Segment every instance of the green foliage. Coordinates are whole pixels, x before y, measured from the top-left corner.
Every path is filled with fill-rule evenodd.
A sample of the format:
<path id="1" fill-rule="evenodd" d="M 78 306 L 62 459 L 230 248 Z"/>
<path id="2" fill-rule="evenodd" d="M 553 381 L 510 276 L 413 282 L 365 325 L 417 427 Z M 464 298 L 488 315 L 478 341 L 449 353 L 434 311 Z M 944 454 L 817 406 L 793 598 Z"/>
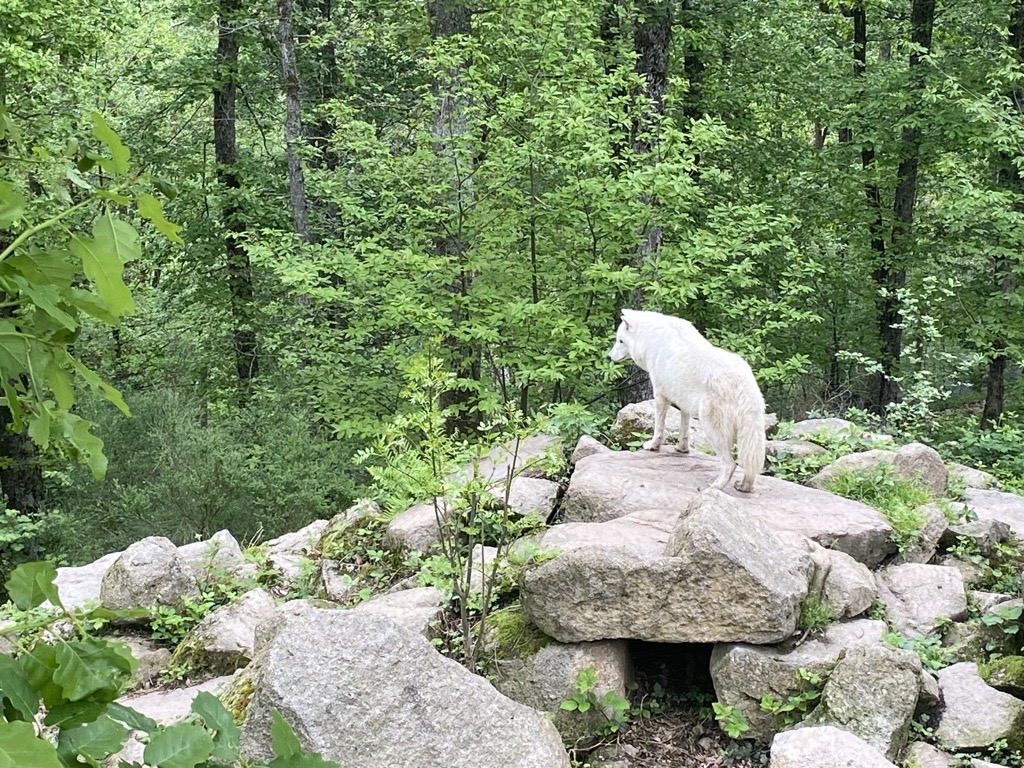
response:
<path id="1" fill-rule="evenodd" d="M 177 646 L 188 632 L 204 618 L 217 608 L 234 601 L 252 586 L 228 579 L 215 579 L 200 583 L 200 597 L 196 599 L 186 595 L 181 597 L 183 606 L 180 611 L 170 606 L 159 606 L 153 616 L 150 626 L 152 638 Z"/>
<path id="2" fill-rule="evenodd" d="M 54 547 L 55 533 L 59 525 L 59 513 L 48 513 L 41 516 L 31 516 L 12 509 L 5 509 L 0 515 L 0 582 L 5 582 L 14 568 L 21 563 L 40 559 Z M 6 596 L 0 587 L 0 600 Z"/>
<path id="3" fill-rule="evenodd" d="M 820 469 L 844 455 L 879 448 L 890 448 L 892 444 L 883 438 L 857 429 L 849 431 L 836 431 L 825 429 L 799 438 L 819 445 L 826 450 L 822 454 L 799 457 L 792 457 L 783 453 L 771 460 L 769 470 L 773 476 L 799 483 L 804 483 L 820 471 Z M 784 423 L 779 426 L 778 439 L 788 439 L 791 423 Z"/>
<path id="4" fill-rule="evenodd" d="M 1011 605 L 999 604 L 980 616 L 981 622 L 987 626 L 999 628 L 1003 634 L 1013 641 L 1013 647 L 1017 650 L 1024 650 L 1024 637 L 1022 615 L 1024 611 L 1020 605 Z"/>
<path id="5" fill-rule="evenodd" d="M 132 730 L 145 733 L 144 765 L 150 768 L 195 768 L 212 765 L 241 768 L 260 768 L 241 757 L 239 747 L 240 732 L 222 703 L 210 693 L 202 693 L 193 701 L 190 720 L 167 728 L 115 701 L 123 694 L 137 663 L 125 644 L 89 635 L 86 628 L 92 612 L 62 610 L 37 628 L 36 640 L 17 657 L 0 654 L 0 693 L 6 704 L 0 716 L 0 764 L 14 768 L 60 766 L 86 764 L 95 766 L 120 751 Z M 53 582 L 54 570 L 48 563 L 31 563 L 17 567 L 6 587 L 22 609 L 36 608 L 44 599 L 61 606 Z M 304 754 L 289 725 L 275 711 L 271 734 L 274 759 L 266 768 L 338 768 L 336 763 Z M 57 620 L 70 622 L 82 636 L 71 640 L 56 638 L 49 631 Z M 35 726 L 39 719 L 46 730 Z"/>
<path id="6" fill-rule="evenodd" d="M 798 627 L 809 632 L 818 632 L 837 620 L 832 610 L 820 597 L 808 594 L 801 604 Z"/>
<path id="7" fill-rule="evenodd" d="M 583 714 L 593 712 L 597 714 L 597 720 L 590 728 L 592 737 L 605 738 L 614 736 L 629 722 L 633 713 L 629 700 L 614 690 L 609 690 L 599 697 L 594 691 L 597 681 L 597 675 L 594 666 L 589 666 L 579 671 L 573 684 L 574 694 L 560 703 L 561 710 Z"/>
<path id="8" fill-rule="evenodd" d="M 954 411 L 934 419 L 927 429 L 921 431 L 921 437 L 935 447 L 947 460 L 960 462 L 992 473 L 1006 491 L 1024 493 L 1024 457 L 1019 447 L 1024 441 L 1024 421 L 1015 413 L 1007 411 L 990 431 L 978 431 L 972 414 L 959 411 Z"/>
<path id="9" fill-rule="evenodd" d="M 968 537 L 958 536 L 954 545 L 947 550 L 950 554 L 977 567 L 980 572 L 976 587 L 986 591 L 1013 594 L 1017 594 L 1021 589 L 1024 572 L 1024 552 L 1005 543 L 996 543 L 988 556 L 982 555 L 976 542 Z"/>
<path id="10" fill-rule="evenodd" d="M 94 417 L 109 439 L 110 474 L 105 484 L 89 483 L 75 471 L 53 490 L 54 502 L 63 510 L 60 547 L 73 562 L 87 562 L 150 535 L 163 535 L 182 545 L 228 527 L 239 540 L 276 536 L 319 518 L 329 518 L 350 503 L 356 485 L 346 449 L 310 427 L 301 410 L 265 415 L 256 407 L 210 415 L 200 400 L 169 388 L 130 395 L 135 416 L 129 420 L 113 418 L 99 411 Z"/>
<path id="11" fill-rule="evenodd" d="M 840 472 L 828 479 L 826 489 L 838 495 L 860 501 L 880 511 L 893 528 L 893 539 L 901 551 L 916 541 L 927 518 L 921 507 L 933 500 L 931 495 L 919 484 L 896 475 L 892 467 L 886 464 L 880 464 L 868 472 Z"/>
<path id="12" fill-rule="evenodd" d="M 724 705 L 716 701 L 712 703 L 712 707 L 715 719 L 724 732 L 732 739 L 736 739 L 741 738 L 743 733 L 749 730 L 750 727 L 742 711 L 731 705 Z"/>
<path id="13" fill-rule="evenodd" d="M 486 648 L 488 653 L 497 660 L 527 658 L 535 654 L 542 648 L 554 641 L 538 629 L 529 621 L 523 612 L 521 604 L 516 602 L 489 613 L 489 635 Z"/>
<path id="14" fill-rule="evenodd" d="M 919 657 L 924 668 L 934 672 L 951 664 L 955 660 L 953 650 L 942 645 L 942 638 L 937 634 L 905 636 L 895 632 L 887 632 L 883 637 L 884 641 L 892 647 L 914 651 Z"/>
<path id="15" fill-rule="evenodd" d="M 824 681 L 821 676 L 808 670 L 802 668 L 797 670 L 796 677 L 799 685 L 802 690 L 795 694 L 789 695 L 784 701 L 768 693 L 763 694 L 759 703 L 760 709 L 771 714 L 776 725 L 780 729 L 794 725 L 802 721 L 817 704 L 824 686 Z"/>

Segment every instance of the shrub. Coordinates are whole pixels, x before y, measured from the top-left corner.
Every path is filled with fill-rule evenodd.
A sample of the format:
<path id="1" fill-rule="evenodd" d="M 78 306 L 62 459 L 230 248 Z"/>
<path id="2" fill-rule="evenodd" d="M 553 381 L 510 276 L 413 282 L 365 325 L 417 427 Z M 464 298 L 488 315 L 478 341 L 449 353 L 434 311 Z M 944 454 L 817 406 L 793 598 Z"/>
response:
<path id="1" fill-rule="evenodd" d="M 880 464 L 868 472 L 840 472 L 827 482 L 827 490 L 838 495 L 865 503 L 880 511 L 893 528 L 893 539 L 901 551 L 914 542 L 919 535 L 927 518 L 920 508 L 933 500 L 930 494 L 919 484 L 896 475 L 892 467 L 885 464 Z"/>

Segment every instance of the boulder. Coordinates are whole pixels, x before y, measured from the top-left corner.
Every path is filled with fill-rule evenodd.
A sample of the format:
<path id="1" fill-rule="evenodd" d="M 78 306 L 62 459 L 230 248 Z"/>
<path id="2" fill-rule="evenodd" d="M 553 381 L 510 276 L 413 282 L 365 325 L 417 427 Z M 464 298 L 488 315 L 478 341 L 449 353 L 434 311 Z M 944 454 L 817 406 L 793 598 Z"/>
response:
<path id="1" fill-rule="evenodd" d="M 206 681 L 200 684 L 183 688 L 169 689 L 122 697 L 116 702 L 132 709 L 162 725 L 173 725 L 183 720 L 189 715 L 192 703 L 199 693 L 204 692 L 219 694 L 232 680 L 234 676 L 225 676 Z"/>
<path id="2" fill-rule="evenodd" d="M 932 447 L 916 442 L 901 446 L 896 450 L 893 461 L 895 470 L 897 475 L 918 482 L 930 492 L 936 496 L 944 496 L 948 486 L 948 470 L 940 455 Z"/>
<path id="3" fill-rule="evenodd" d="M 941 703 L 941 691 L 937 680 L 929 670 L 922 669 L 920 677 L 920 684 L 917 707 L 915 713 L 915 718 L 925 714 L 930 715 Z"/>
<path id="4" fill-rule="evenodd" d="M 184 606 L 183 597 L 199 600 L 200 592 L 196 578 L 190 566 L 179 554 L 174 544 L 168 539 L 161 537 L 149 537 L 131 545 L 116 559 L 102 578 L 100 594 L 102 605 L 112 610 L 122 610 L 168 606 L 180 611 Z"/>
<path id="5" fill-rule="evenodd" d="M 767 693 L 783 701 L 803 691 L 807 686 L 797 676 L 797 671 L 803 669 L 823 677 L 829 673 L 846 649 L 880 645 L 887 628 L 884 622 L 860 619 L 828 626 L 820 635 L 813 635 L 800 645 L 791 640 L 776 646 L 764 646 L 732 643 L 716 645 L 712 653 L 710 667 L 717 700 L 723 704 L 735 707 L 743 713 L 751 729 L 744 736 L 756 739 L 768 739 L 777 729 L 771 714 L 758 706 L 762 696 Z"/>
<path id="6" fill-rule="evenodd" d="M 813 569 L 810 555 L 785 543 L 758 520 L 749 516 L 741 503 L 712 488 L 695 497 L 673 531 L 662 555 L 621 547 L 617 541 L 566 550 L 553 559 L 526 570 L 522 592 L 523 611 L 540 630 L 562 642 L 626 638 L 665 642 L 714 642 L 737 641 L 761 643 L 777 642 L 793 634 Z"/>
<path id="7" fill-rule="evenodd" d="M 826 453 L 826 449 L 815 443 L 803 440 L 791 439 L 793 440 L 769 440 L 766 444 L 766 455 L 780 460 L 791 459 L 798 459 L 816 456 Z"/>
<path id="8" fill-rule="evenodd" d="M 848 649 L 833 669 L 825 685 L 818 705 L 803 722 L 809 726 L 833 725 L 858 736 L 893 761 L 908 740 L 910 728 L 917 704 L 922 665 L 915 652 L 898 650 L 882 645 L 868 645 Z"/>
<path id="9" fill-rule="evenodd" d="M 653 434 L 654 424 L 655 401 L 653 399 L 629 404 L 619 410 L 614 423 L 608 432 L 613 445 L 625 446 L 628 442 Z M 670 405 L 666 414 L 665 431 L 667 440 L 674 444 L 679 437 L 681 414 L 678 409 Z M 699 421 L 692 417 L 690 425 L 690 441 L 692 446 L 696 445 L 699 428 Z"/>
<path id="10" fill-rule="evenodd" d="M 949 473 L 958 475 L 962 478 L 967 488 L 971 488 L 983 490 L 997 489 L 999 484 L 997 478 L 988 472 L 957 463 L 953 463 L 949 465 Z"/>
<path id="11" fill-rule="evenodd" d="M 1013 535 L 1011 528 L 1006 522 L 996 519 L 980 519 L 949 526 L 941 541 L 942 546 L 950 548 L 965 540 L 973 543 L 983 557 L 990 557 L 997 552 L 996 545 L 1010 541 Z"/>
<path id="12" fill-rule="evenodd" d="M 961 620 L 966 618 L 967 609 L 966 594 L 963 578 L 957 570 L 943 566 L 910 563 L 885 567 L 876 573 L 876 581 L 881 599 L 885 602 L 887 619 L 894 629 L 904 634 L 928 635 L 937 629 L 941 619 Z"/>
<path id="13" fill-rule="evenodd" d="M 276 607 L 273 597 L 265 590 L 257 589 L 246 593 L 234 602 L 221 606 L 202 619 L 186 636 L 175 651 L 172 664 L 187 664 L 190 668 L 218 675 L 229 674 L 249 663 L 254 654 L 255 636 L 256 627 L 274 614 Z"/>
<path id="14" fill-rule="evenodd" d="M 54 582 L 58 589 L 59 596 L 64 607 L 70 610 L 82 607 L 91 602 L 99 602 L 103 578 L 113 564 L 123 553 L 115 552 L 106 555 L 89 564 L 76 567 L 59 567 Z"/>
<path id="15" fill-rule="evenodd" d="M 348 565 L 335 560 L 320 560 L 318 572 L 318 593 L 323 595 L 325 599 L 340 605 L 345 605 L 356 599 L 360 590 L 364 586 L 352 574 Z"/>
<path id="16" fill-rule="evenodd" d="M 249 760 L 268 760 L 272 757 L 270 730 L 272 709 L 284 713 L 304 749 L 347 765 L 357 763 L 363 768 L 477 768 L 482 765 L 509 768 L 568 768 L 569 762 L 557 731 L 543 714 L 510 700 L 494 689 L 487 681 L 437 653 L 424 637 L 402 628 L 389 619 L 358 611 L 326 611 L 308 608 L 286 618 L 252 667 L 253 695 L 242 727 L 241 750 Z"/>
<path id="17" fill-rule="evenodd" d="M 933 746 L 924 742 L 915 742 L 908 747 L 904 756 L 904 765 L 908 768 L 1005 768 L 997 764 L 983 760 L 962 755 L 953 756 L 941 751 Z"/>
<path id="18" fill-rule="evenodd" d="M 588 456 L 577 464 L 561 506 L 561 519 L 567 522 L 603 522 L 635 512 L 658 510 L 674 522 L 701 490 L 709 487 L 719 472 L 717 459 L 696 454 L 684 455 L 664 446 L 661 451 L 613 452 Z M 872 568 L 896 548 L 890 540 L 892 529 L 878 512 L 864 504 L 769 476 L 760 476 L 751 495 L 731 491 L 749 516 L 776 530 L 800 533 L 827 547 L 843 551 Z"/>
<path id="19" fill-rule="evenodd" d="M 387 618 L 406 629 L 429 639 L 438 635 L 438 625 L 443 613 L 444 597 L 436 587 L 419 587 L 379 596 L 355 606 L 354 611 L 371 614 Z"/>
<path id="20" fill-rule="evenodd" d="M 982 680 L 974 663 L 962 662 L 939 671 L 938 678 L 945 706 L 940 713 L 934 731 L 936 742 L 957 749 L 983 749 L 1002 739 L 1006 739 L 1010 750 L 1024 748 L 1024 701 L 990 687 Z"/>
<path id="21" fill-rule="evenodd" d="M 435 510 L 435 503 L 415 505 L 395 516 L 388 524 L 384 538 L 384 545 L 392 551 L 414 551 L 427 552 L 439 542 L 438 514 L 445 515 L 448 509 L 444 500 L 438 500 Z"/>
<path id="22" fill-rule="evenodd" d="M 996 689 L 1024 700 L 1024 656 L 1018 655 L 1006 656 L 991 660 L 986 666 L 984 677 L 986 683 Z"/>
<path id="23" fill-rule="evenodd" d="M 633 673 L 626 641 L 619 640 L 573 644 L 549 644 L 525 659 L 497 660 L 492 681 L 497 689 L 510 698 L 538 710 L 553 714 L 552 720 L 566 743 L 585 742 L 600 724 L 604 714 L 598 709 L 587 712 L 566 711 L 560 708 L 562 702 L 571 698 L 576 691 L 575 685 L 583 670 L 592 670 L 595 681 L 591 690 L 600 701 L 609 690 L 624 698 Z"/>
<path id="24" fill-rule="evenodd" d="M 831 726 L 817 726 L 793 730 L 777 734 L 772 741 L 769 768 L 897 768 L 888 760 L 877 750 L 855 735 Z"/>
<path id="25" fill-rule="evenodd" d="M 829 608 L 836 619 L 853 618 L 867 611 L 877 596 L 877 588 L 873 574 L 867 567 L 843 552 L 835 551 L 828 551 L 829 559 L 829 570 L 823 584 L 822 600 Z"/>
<path id="26" fill-rule="evenodd" d="M 794 438 L 812 439 L 822 435 L 832 438 L 837 437 L 858 436 L 863 431 L 852 422 L 838 418 L 814 418 L 800 421 L 795 423 L 785 430 L 786 434 Z"/>
<path id="27" fill-rule="evenodd" d="M 144 636 L 129 635 L 115 638 L 130 648 L 133 657 L 137 660 L 139 664 L 133 675 L 133 683 L 135 687 L 147 688 L 157 682 L 163 670 L 167 668 L 171 658 L 171 652 L 161 644 Z"/>
<path id="28" fill-rule="evenodd" d="M 946 534 L 949 524 L 944 512 L 936 504 L 929 504 L 917 510 L 925 515 L 925 521 L 915 540 L 905 547 L 895 560 L 899 563 L 913 563 L 926 564 L 930 562 L 937 552 L 940 542 Z"/>
<path id="29" fill-rule="evenodd" d="M 1010 527 L 1012 534 L 1019 542 L 1024 542 L 1024 496 L 993 490 L 984 490 L 969 488 L 965 494 L 967 505 L 976 513 L 978 520 L 997 520 L 1004 523 Z"/>
<path id="30" fill-rule="evenodd" d="M 678 515 L 671 517 L 662 510 L 641 510 L 618 518 L 599 523 L 563 523 L 549 527 L 536 541 L 541 552 L 566 552 L 578 549 L 597 546 L 614 546 L 620 549 L 654 557 L 664 554 L 667 544 L 678 521 Z"/>
<path id="31" fill-rule="evenodd" d="M 293 584 L 303 577 L 303 562 L 318 543 L 328 525 L 328 521 L 320 519 L 313 522 L 299 530 L 265 542 L 264 546 L 269 564 L 281 573 L 286 584 Z"/>
<path id="32" fill-rule="evenodd" d="M 225 529 L 216 533 L 207 540 L 196 542 L 178 547 L 178 553 L 190 566 L 198 579 L 209 579 L 225 575 L 232 576 L 241 576 L 255 573 L 255 565 L 246 562 L 239 543 L 229 531 Z"/>
<path id="33" fill-rule="evenodd" d="M 579 440 L 570 458 L 570 464 L 574 465 L 583 458 L 599 453 L 606 453 L 612 450 L 594 438 L 588 435 L 582 435 Z"/>
<path id="34" fill-rule="evenodd" d="M 544 520 L 548 519 L 553 511 L 560 491 L 558 483 L 543 478 L 525 477 L 515 477 L 508 488 L 507 506 L 516 513 L 523 516 L 533 514 Z M 491 492 L 502 503 L 506 503 L 503 485 Z"/>

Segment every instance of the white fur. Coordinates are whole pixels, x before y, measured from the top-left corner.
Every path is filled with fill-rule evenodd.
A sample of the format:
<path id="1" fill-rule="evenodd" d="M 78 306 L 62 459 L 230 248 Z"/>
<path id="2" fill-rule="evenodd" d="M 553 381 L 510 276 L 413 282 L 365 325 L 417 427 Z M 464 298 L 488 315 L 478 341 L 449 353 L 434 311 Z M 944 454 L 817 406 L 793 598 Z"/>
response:
<path id="1" fill-rule="evenodd" d="M 740 356 L 712 345 L 688 321 L 654 312 L 624 309 L 614 345 L 608 355 L 615 362 L 630 359 L 650 375 L 655 399 L 655 421 L 653 438 L 643 445 L 646 450 L 658 451 L 664 439 L 664 423 L 668 405 L 673 404 L 682 412 L 680 436 L 676 449 L 684 453 L 688 452 L 690 414 L 697 414 L 712 447 L 720 461 L 721 471 L 712 486 L 722 491 L 733 475 L 737 462 L 733 459 L 732 446 L 736 442 L 739 464 L 743 470 L 743 479 L 734 484 L 739 491 L 752 491 L 755 478 L 763 471 L 765 456 L 764 401 L 751 368 Z"/>

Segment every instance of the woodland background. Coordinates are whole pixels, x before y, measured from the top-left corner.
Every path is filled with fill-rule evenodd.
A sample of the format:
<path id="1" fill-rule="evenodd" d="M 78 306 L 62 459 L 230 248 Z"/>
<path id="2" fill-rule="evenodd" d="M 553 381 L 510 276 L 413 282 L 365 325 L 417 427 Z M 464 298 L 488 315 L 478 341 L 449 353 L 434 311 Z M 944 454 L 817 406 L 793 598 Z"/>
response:
<path id="1" fill-rule="evenodd" d="M 1020 0 L 504 0 L 476 5 L 456 0 L 285 0 L 244 4 L 238 0 L 0 0 L 0 358 L 7 408 L 0 408 L 0 483 L 8 499 L 0 531 L 0 569 L 44 555 L 77 564 L 156 533 L 183 542 L 228 527 L 242 539 L 266 538 L 335 512 L 365 490 L 384 438 L 395 452 L 394 418 L 437 399 L 450 431 L 472 439 L 506 403 L 566 434 L 599 433 L 622 403 L 644 397 L 644 378 L 613 366 L 606 357 L 621 306 L 679 314 L 752 363 L 771 409 L 785 417 L 844 412 L 906 437 L 925 439 L 951 457 L 992 469 L 1010 489 L 1024 487 L 1022 401 L 1024 197 L 1024 2 Z"/>

